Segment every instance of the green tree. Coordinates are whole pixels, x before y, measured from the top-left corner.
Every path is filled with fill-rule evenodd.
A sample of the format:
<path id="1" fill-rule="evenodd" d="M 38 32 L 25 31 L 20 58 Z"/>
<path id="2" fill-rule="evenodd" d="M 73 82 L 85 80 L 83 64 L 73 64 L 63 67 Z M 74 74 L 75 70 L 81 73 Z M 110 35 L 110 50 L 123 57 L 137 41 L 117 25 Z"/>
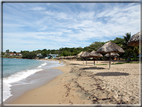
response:
<path id="1" fill-rule="evenodd" d="M 41 54 L 45 57 L 47 57 L 47 51 L 42 51 Z"/>
<path id="2" fill-rule="evenodd" d="M 130 33 L 126 33 L 124 37 L 123 35 L 124 39 L 124 40 L 122 48 L 124 49 L 125 53 L 124 52 L 123 56 L 125 59 L 126 60 L 130 60 L 131 57 L 134 56 L 133 51 L 134 53 L 133 48 L 132 46 L 128 46 L 127 44 L 131 37 L 131 34 Z"/>
<path id="3" fill-rule="evenodd" d="M 23 51 L 22 52 L 22 58 L 33 59 L 37 58 L 36 57 L 36 53 L 35 52 Z"/>
<path id="4" fill-rule="evenodd" d="M 13 53 L 16 53 L 16 51 L 13 51 Z"/>
<path id="5" fill-rule="evenodd" d="M 113 40 L 110 40 L 113 42 L 117 44 L 118 46 L 122 47 L 124 42 L 125 42 L 124 39 L 125 38 L 121 38 L 117 37 Z M 127 39 L 126 38 L 126 40 L 127 40 Z"/>
<path id="6" fill-rule="evenodd" d="M 126 50 L 130 48 L 131 47 L 127 45 L 127 44 L 131 37 L 131 34 L 130 33 L 126 33 L 124 37 L 123 35 L 124 39 L 123 46 L 122 45 L 123 49 L 127 49 Z"/>
<path id="7" fill-rule="evenodd" d="M 70 56 L 70 52 L 66 51 L 61 51 L 63 52 L 59 55 L 62 56 Z"/>
<path id="8" fill-rule="evenodd" d="M 9 49 L 8 50 L 7 48 L 6 53 L 9 53 Z"/>
<path id="9" fill-rule="evenodd" d="M 99 48 L 105 44 L 105 42 L 94 42 L 89 46 L 91 51 L 93 50 L 97 51 Z"/>

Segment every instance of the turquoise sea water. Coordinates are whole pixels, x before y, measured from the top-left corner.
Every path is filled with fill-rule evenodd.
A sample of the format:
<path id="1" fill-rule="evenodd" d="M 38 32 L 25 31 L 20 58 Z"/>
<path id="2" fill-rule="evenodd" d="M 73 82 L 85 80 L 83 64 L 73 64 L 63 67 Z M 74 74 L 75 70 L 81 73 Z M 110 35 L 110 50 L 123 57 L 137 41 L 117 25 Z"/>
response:
<path id="1" fill-rule="evenodd" d="M 3 58 L 3 77 L 7 77 L 20 71 L 22 71 L 35 68 L 42 64 L 43 62 L 44 61 L 37 60 L 23 59 L 18 59 L 14 58 L 16 59 L 12 58 L 14 59 L 10 58 Z"/>
<path id="2" fill-rule="evenodd" d="M 19 82 L 20 81 L 21 81 L 32 75 L 33 75 L 37 72 L 41 72 L 46 69 L 49 69 L 54 67 L 61 66 L 58 61 L 54 61 L 40 60 L 23 59 L 9 58 L 3 58 L 3 73 L 2 71 L 3 79 L 3 101 L 4 101 L 10 97 L 11 95 L 12 97 L 11 90 L 11 89 L 14 83 L 18 82 L 20 83 L 20 84 L 24 84 L 23 82 Z M 47 71 L 48 73 L 48 70 Z"/>

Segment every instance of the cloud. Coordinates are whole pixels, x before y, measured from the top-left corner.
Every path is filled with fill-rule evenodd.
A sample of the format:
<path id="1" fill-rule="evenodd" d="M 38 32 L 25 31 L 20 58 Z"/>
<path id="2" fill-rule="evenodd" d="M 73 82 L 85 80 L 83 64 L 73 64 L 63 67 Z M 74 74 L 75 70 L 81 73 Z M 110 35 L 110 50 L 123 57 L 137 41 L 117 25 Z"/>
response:
<path id="1" fill-rule="evenodd" d="M 8 48 L 8 46 L 12 46 L 16 48 L 16 44 L 23 46 L 26 46 L 23 44 L 27 44 L 34 47 L 34 45 L 39 48 L 45 47 L 50 48 L 55 48 L 57 49 L 61 47 L 80 47 L 78 46 L 84 47 L 96 41 L 106 41 L 111 40 L 116 38 L 114 37 L 122 37 L 125 33 L 130 32 L 133 34 L 137 33 L 140 29 L 140 4 L 134 3 L 126 3 L 128 4 L 121 3 L 107 4 L 103 3 L 95 4 L 96 3 L 91 4 L 87 3 L 87 4 L 80 3 L 82 4 L 66 4 L 62 3 L 56 4 L 57 3 L 49 4 L 38 4 L 27 4 L 28 6 L 21 4 L 20 6 L 10 4 L 4 6 L 4 20 L 3 24 L 4 28 L 4 49 Z M 12 44 L 12 41 L 16 41 L 15 44 Z"/>
<path id="2" fill-rule="evenodd" d="M 90 12 L 81 12 L 76 16 L 80 19 L 93 19 L 93 18 L 95 14 L 96 13 L 92 11 Z"/>
<path id="3" fill-rule="evenodd" d="M 51 3 L 47 3 L 48 7 L 50 4 Z"/>
<path id="4" fill-rule="evenodd" d="M 46 10 L 46 8 L 42 7 L 35 7 L 31 8 L 31 10 L 38 11 L 42 10 Z"/>

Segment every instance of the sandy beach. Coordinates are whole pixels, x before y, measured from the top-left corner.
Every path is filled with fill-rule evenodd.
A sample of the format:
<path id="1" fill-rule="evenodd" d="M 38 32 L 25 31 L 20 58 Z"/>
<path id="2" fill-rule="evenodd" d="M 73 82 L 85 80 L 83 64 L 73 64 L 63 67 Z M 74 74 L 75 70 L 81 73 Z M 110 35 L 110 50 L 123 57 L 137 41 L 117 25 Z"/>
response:
<path id="1" fill-rule="evenodd" d="M 87 66 L 85 61 L 83 66 L 83 61 L 69 60 L 64 60 L 64 66 L 62 66 L 54 68 L 55 69 L 61 70 L 63 73 L 51 81 L 46 84 L 46 85 L 36 88 L 25 93 L 17 99 L 9 103 L 10 104 L 139 104 L 140 97 L 139 93 L 140 87 L 140 72 L 139 70 L 140 68 L 138 63 L 130 63 L 111 65 L 111 69 L 107 69 L 109 68 L 108 61 L 96 61 L 96 65 L 94 67 L 93 62 L 94 61 L 87 61 Z"/>

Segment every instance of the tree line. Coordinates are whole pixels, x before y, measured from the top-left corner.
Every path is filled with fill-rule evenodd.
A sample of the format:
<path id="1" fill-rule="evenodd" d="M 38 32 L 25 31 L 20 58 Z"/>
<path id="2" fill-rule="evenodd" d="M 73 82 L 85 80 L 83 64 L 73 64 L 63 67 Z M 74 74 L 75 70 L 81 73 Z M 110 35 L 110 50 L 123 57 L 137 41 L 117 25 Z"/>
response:
<path id="1" fill-rule="evenodd" d="M 46 49 L 33 51 L 29 52 L 31 51 L 21 51 L 22 55 L 22 58 L 34 59 L 37 58 L 37 54 L 40 53 L 42 54 L 42 57 L 40 58 L 48 56 L 46 55 L 48 54 L 59 54 L 59 56 L 72 56 L 76 55 L 82 51 L 86 51 L 90 52 L 94 50 L 96 51 L 107 42 L 96 42 L 98 41 L 94 42 L 88 46 L 84 47 L 85 48 L 79 47 L 75 48 L 77 47 L 70 48 L 66 47 L 58 49 L 54 50 L 56 49 L 50 49 L 52 50 L 48 49 L 48 50 Z M 115 43 L 122 48 L 124 48 L 122 49 L 126 52 L 124 53 L 119 53 L 120 56 L 118 56 L 126 60 L 130 59 L 133 60 L 138 60 L 138 57 L 137 57 L 139 54 L 139 46 L 134 46 L 136 47 L 130 46 L 127 45 L 127 44 L 130 38 L 131 38 L 131 34 L 130 33 L 126 33 L 124 37 L 123 35 L 123 38 L 116 37 L 114 40 L 109 40 Z M 103 59 L 106 57 L 101 58 Z M 103 55 L 104 57 L 104 54 Z"/>

